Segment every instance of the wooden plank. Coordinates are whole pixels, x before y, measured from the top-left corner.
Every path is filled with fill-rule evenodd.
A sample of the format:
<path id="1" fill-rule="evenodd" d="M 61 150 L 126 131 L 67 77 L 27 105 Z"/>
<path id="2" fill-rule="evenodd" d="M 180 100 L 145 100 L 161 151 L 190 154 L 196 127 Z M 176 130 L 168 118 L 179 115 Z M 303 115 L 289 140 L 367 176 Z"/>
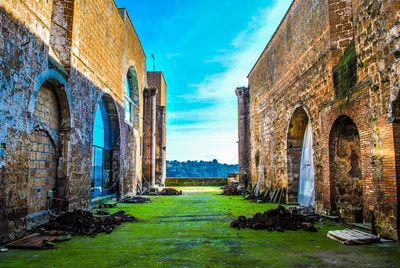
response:
<path id="1" fill-rule="evenodd" d="M 42 236 L 39 234 L 34 234 L 30 235 L 15 241 L 7 244 L 6 246 L 10 248 L 26 248 L 37 249 L 44 248 L 49 245 L 45 245 L 45 240 L 49 242 L 55 241 L 58 238 L 55 236 Z"/>
<path id="2" fill-rule="evenodd" d="M 360 231 L 359 230 L 355 230 L 345 229 L 346 230 L 329 231 L 327 236 L 332 239 L 346 245 L 355 244 L 365 244 L 369 243 L 378 242 L 380 241 L 380 238 L 377 236 Z"/>
<path id="3" fill-rule="evenodd" d="M 277 189 L 274 189 L 273 193 L 271 197 L 270 202 L 273 202 L 274 199 L 277 191 Z"/>

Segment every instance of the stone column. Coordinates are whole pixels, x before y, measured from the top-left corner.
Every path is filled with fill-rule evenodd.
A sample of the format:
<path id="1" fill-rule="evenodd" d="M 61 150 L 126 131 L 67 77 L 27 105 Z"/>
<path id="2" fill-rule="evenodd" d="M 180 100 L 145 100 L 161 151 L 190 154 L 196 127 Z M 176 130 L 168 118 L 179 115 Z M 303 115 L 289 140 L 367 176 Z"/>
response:
<path id="1" fill-rule="evenodd" d="M 250 128 L 249 119 L 249 88 L 241 87 L 236 89 L 235 93 L 236 93 L 238 100 L 238 134 L 239 142 L 238 140 L 239 160 L 239 189 L 244 192 L 248 187 L 250 175 L 250 135 L 249 126 Z"/>
<path id="2" fill-rule="evenodd" d="M 155 187 L 155 141 L 156 119 L 156 97 L 157 89 L 144 89 L 144 110 L 143 123 L 144 129 L 143 136 L 144 134 L 143 145 L 143 176 L 144 178 L 143 183 L 143 187 L 146 187 L 148 189 Z"/>

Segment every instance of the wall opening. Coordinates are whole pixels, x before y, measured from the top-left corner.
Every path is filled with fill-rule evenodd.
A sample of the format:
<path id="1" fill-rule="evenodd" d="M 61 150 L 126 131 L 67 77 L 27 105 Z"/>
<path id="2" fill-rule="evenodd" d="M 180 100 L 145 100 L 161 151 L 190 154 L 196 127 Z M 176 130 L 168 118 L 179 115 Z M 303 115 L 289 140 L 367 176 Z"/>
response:
<path id="1" fill-rule="evenodd" d="M 348 223 L 359 222 L 363 222 L 363 188 L 361 166 L 360 137 L 357 126 L 351 118 L 347 116 L 340 116 L 335 122 L 331 130 L 329 144 L 330 166 L 331 200 L 331 207 L 338 215 L 344 221 Z"/>
<path id="2" fill-rule="evenodd" d="M 309 119 L 306 112 L 302 107 L 298 107 L 294 112 L 291 119 L 289 126 L 287 137 L 287 171 L 288 203 L 297 203 L 299 186 L 300 168 L 301 157 L 305 132 Z"/>
<path id="3" fill-rule="evenodd" d="M 134 125 L 137 128 L 139 125 L 139 87 L 138 83 L 137 74 L 134 68 L 134 67 L 131 66 L 128 70 L 126 77 L 125 94 L 125 101 L 124 105 L 125 113 L 125 120 L 130 123 Z"/>
<path id="4" fill-rule="evenodd" d="M 120 145 L 120 136 L 118 116 L 115 104 L 111 96 L 106 93 L 101 99 L 96 110 L 93 131 L 92 158 L 92 168 L 91 199 L 106 197 L 116 197 L 119 192 L 119 187 L 120 169 L 119 165 Z"/>
<path id="5" fill-rule="evenodd" d="M 31 145 L 29 163 L 29 176 L 28 183 L 29 191 L 27 200 L 29 209 L 28 214 L 34 214 L 52 208 L 51 198 L 54 194 L 57 178 L 57 164 L 60 153 L 60 127 L 61 117 L 59 101 L 56 93 L 54 89 L 54 84 L 47 81 L 39 89 L 36 101 L 34 113 L 34 129 L 30 136 Z"/>

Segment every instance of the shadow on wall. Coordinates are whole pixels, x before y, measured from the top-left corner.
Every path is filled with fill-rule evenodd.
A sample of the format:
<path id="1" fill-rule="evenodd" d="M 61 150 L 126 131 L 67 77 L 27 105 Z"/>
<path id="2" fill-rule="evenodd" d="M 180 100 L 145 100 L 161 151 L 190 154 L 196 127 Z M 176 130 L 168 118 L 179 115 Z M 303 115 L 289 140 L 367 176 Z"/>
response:
<path id="1" fill-rule="evenodd" d="M 104 104 L 108 120 L 108 131 L 111 137 L 108 151 L 101 160 L 108 186 L 112 186 L 115 192 L 123 196 L 125 189 L 136 188 L 138 181 L 124 180 L 124 178 L 135 178 L 136 160 L 133 153 L 127 153 L 128 148 L 135 150 L 134 128 L 124 123 L 124 107 L 116 101 L 113 93 L 98 87 L 75 68 L 71 68 L 68 73 L 49 52 L 49 46 L 4 10 L 0 9 L 2 20 L 0 35 L 0 145 L 0 244 L 22 236 L 29 220 L 41 217 L 49 209 L 71 210 L 77 208 L 88 208 L 90 202 L 92 166 L 94 159 L 93 133 L 95 114 L 100 103 Z"/>

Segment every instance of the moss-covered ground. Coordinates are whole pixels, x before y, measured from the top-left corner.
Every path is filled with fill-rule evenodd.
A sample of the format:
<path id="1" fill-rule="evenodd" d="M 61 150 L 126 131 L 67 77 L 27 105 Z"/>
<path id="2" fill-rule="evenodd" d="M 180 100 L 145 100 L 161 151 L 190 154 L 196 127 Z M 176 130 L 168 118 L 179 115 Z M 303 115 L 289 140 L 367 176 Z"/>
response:
<path id="1" fill-rule="evenodd" d="M 346 227 L 329 223 L 318 224 L 318 232 L 312 233 L 300 231 L 270 232 L 263 230 L 236 229 L 229 227 L 230 221 L 240 215 L 251 216 L 257 212 L 276 207 L 276 204 L 261 204 L 245 201 L 239 196 L 219 196 L 220 190 L 216 187 L 199 187 L 197 188 L 183 188 L 184 196 L 158 197 L 151 197 L 152 202 L 147 204 L 119 204 L 115 210 L 122 209 L 144 221 L 139 223 L 126 223 L 120 226 L 111 234 L 100 234 L 96 238 L 84 237 L 75 237 L 70 241 L 57 244 L 59 248 L 50 250 L 11 250 L 0 255 L 0 267 L 311 267 L 400 267 L 400 243 L 375 244 L 360 246 L 345 246 L 326 238 L 327 230 L 342 229 Z"/>

